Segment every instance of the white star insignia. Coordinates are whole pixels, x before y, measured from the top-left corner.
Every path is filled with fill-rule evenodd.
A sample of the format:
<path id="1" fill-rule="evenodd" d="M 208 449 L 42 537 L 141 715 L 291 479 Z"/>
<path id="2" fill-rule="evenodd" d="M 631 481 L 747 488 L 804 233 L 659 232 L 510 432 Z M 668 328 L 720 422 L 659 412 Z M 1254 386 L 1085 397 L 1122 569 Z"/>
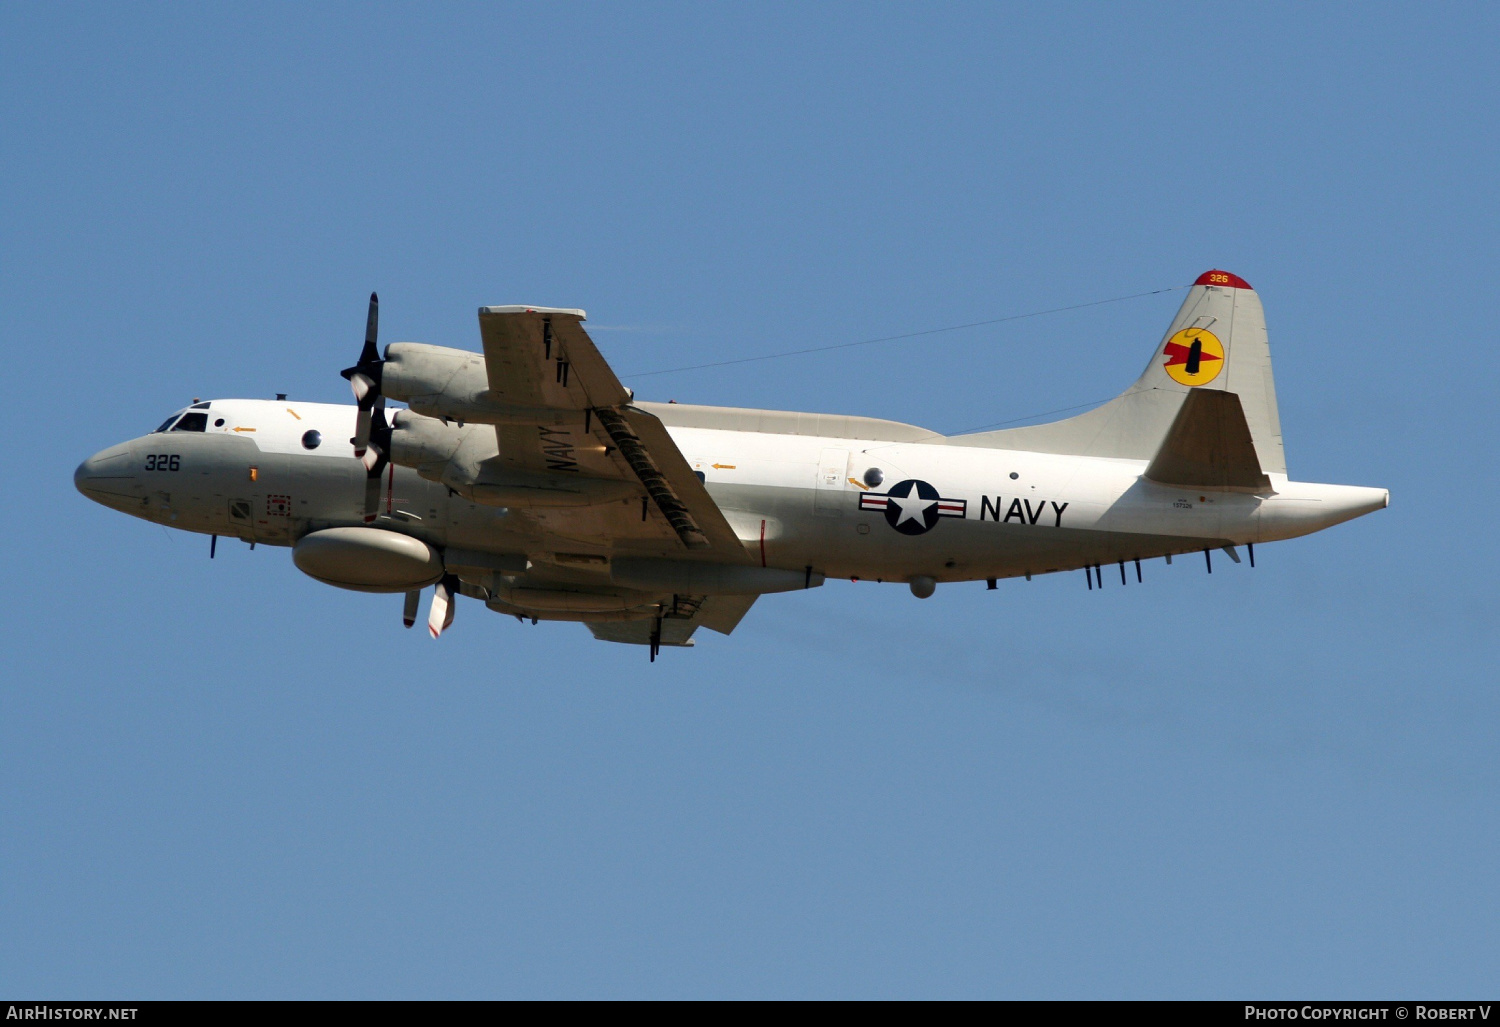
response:
<path id="1" fill-rule="evenodd" d="M 913 484 L 909 486 L 907 495 L 903 497 L 888 493 L 888 501 L 897 504 L 902 512 L 895 523 L 896 527 L 909 520 L 919 521 L 925 524 L 925 512 L 937 503 L 937 499 L 924 499 L 919 496 L 917 486 Z"/>

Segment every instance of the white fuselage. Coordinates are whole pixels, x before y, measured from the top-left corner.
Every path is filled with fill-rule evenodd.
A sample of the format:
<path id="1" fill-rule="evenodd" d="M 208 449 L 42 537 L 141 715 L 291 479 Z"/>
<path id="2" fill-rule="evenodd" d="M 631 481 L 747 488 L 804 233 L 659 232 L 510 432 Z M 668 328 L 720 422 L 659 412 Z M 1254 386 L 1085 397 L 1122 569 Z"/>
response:
<path id="1" fill-rule="evenodd" d="M 757 563 L 787 569 L 811 568 L 830 577 L 905 581 L 921 575 L 941 582 L 1008 577 L 1300 536 L 1380 508 L 1389 500 L 1384 489 L 1293 482 L 1273 474 L 1271 492 L 1202 491 L 1158 485 L 1143 477 L 1147 462 L 949 445 L 940 435 L 927 442 L 891 442 L 669 426 L 672 438 Z M 155 432 L 103 451 L 78 467 L 78 488 L 105 505 L 173 528 L 288 546 L 312 530 L 364 523 L 365 471 L 352 452 L 355 407 L 282 401 L 225 400 L 204 404 L 204 430 Z M 566 554 L 621 555 L 573 526 L 565 537 L 549 526 L 546 510 L 509 510 L 472 503 L 411 470 L 393 465 L 384 474 L 377 526 L 418 537 L 432 546 L 524 554 L 556 576 Z M 930 484 L 936 503 L 920 494 L 911 481 Z M 318 432 L 317 446 L 303 444 Z"/>

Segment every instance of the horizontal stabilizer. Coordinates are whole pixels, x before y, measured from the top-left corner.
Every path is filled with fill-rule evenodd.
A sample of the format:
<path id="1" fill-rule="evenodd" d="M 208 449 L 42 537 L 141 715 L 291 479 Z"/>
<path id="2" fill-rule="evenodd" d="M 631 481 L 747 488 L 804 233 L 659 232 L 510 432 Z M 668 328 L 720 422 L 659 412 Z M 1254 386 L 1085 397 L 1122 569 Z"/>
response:
<path id="1" fill-rule="evenodd" d="M 1270 490 L 1270 482 L 1260 464 L 1239 396 L 1231 392 L 1196 389 L 1186 395 L 1169 431 L 1144 474 L 1148 479 L 1162 484 L 1208 489 L 1261 492 Z"/>

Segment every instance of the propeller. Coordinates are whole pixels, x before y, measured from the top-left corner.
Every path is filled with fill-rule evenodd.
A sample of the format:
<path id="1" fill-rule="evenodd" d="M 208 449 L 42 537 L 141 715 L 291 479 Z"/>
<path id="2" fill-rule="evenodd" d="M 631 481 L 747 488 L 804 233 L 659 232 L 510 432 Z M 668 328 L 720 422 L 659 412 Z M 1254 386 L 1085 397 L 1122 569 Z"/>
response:
<path id="1" fill-rule="evenodd" d="M 421 594 L 419 590 L 407 591 L 404 596 L 403 619 L 404 628 L 411 628 L 415 622 Z"/>
<path id="2" fill-rule="evenodd" d="M 385 398 L 380 389 L 383 365 L 377 346 L 378 324 L 378 295 L 371 292 L 364 345 L 357 364 L 340 372 L 349 382 L 358 406 L 355 433 L 351 440 L 355 456 L 360 459 L 366 470 L 364 520 L 368 523 L 376 520 L 379 504 L 380 480 L 388 464 L 391 428 L 385 413 Z"/>
<path id="3" fill-rule="evenodd" d="M 378 324 L 378 295 L 372 292 L 370 296 L 364 345 L 357 364 L 340 372 L 349 381 L 359 410 L 353 442 L 356 457 L 364 458 L 370 438 L 373 412 L 377 405 L 383 407 L 383 398 L 379 388 L 383 364 L 377 346 Z"/>
<path id="4" fill-rule="evenodd" d="M 459 580 L 455 575 L 447 574 L 435 584 L 428 621 L 428 630 L 434 639 L 439 638 L 442 632 L 452 624 L 454 618 L 455 600 L 460 588 Z"/>

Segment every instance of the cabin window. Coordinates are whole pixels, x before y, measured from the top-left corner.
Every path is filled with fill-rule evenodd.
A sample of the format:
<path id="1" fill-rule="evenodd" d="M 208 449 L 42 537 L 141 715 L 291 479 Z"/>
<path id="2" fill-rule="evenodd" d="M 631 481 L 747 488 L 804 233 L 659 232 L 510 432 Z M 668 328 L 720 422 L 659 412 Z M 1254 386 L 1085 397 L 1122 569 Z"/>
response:
<path id="1" fill-rule="evenodd" d="M 181 417 L 172 428 L 172 432 L 205 432 L 207 425 L 207 414 L 202 412 L 189 412 Z"/>
<path id="2" fill-rule="evenodd" d="M 321 433 L 316 430 L 309 430 L 303 434 L 301 442 L 304 447 L 309 450 L 315 449 L 321 444 L 322 438 Z"/>

